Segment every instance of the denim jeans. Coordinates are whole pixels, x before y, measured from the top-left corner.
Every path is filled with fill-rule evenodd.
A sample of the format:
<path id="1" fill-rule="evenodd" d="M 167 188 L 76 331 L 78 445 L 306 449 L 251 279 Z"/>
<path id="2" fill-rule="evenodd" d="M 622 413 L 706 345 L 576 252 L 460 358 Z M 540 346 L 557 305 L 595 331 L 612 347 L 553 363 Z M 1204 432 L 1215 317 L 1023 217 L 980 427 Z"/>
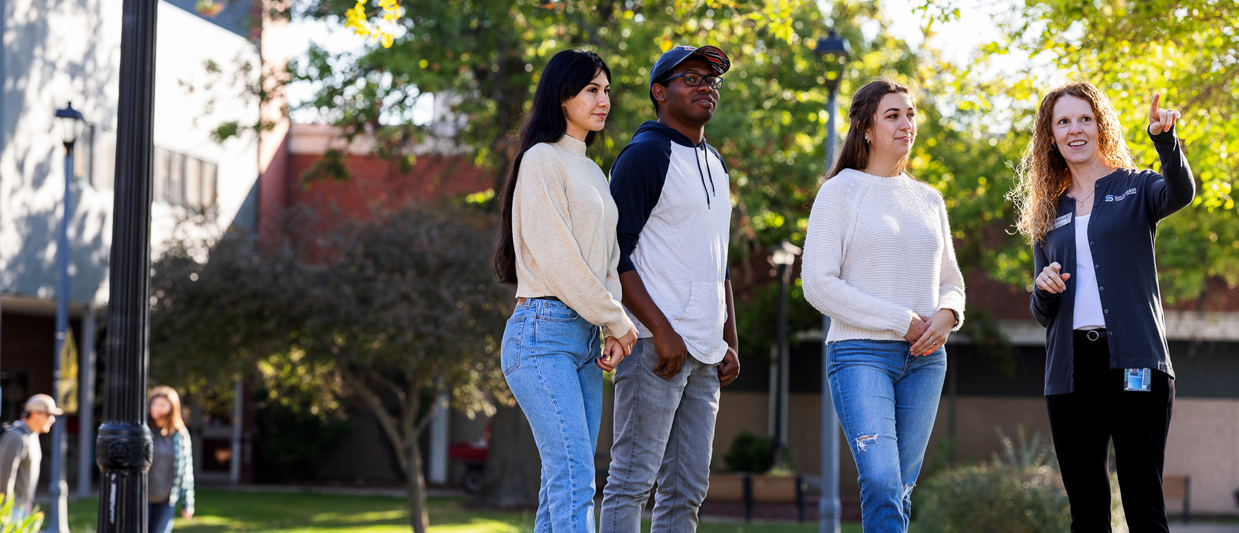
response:
<path id="1" fill-rule="evenodd" d="M 829 343 L 827 366 L 832 398 L 842 429 L 858 468 L 861 496 L 862 526 L 865 532 L 896 533 L 907 531 L 911 512 L 910 495 L 918 476 L 936 415 L 946 371 L 946 354 L 943 347 L 926 356 L 912 356 L 908 341 L 845 340 Z"/>
<path id="2" fill-rule="evenodd" d="M 535 533 L 578 533 L 595 531 L 593 500 L 596 491 L 594 460 L 601 417 L 603 373 L 594 360 L 601 355 L 600 329 L 586 321 L 562 302 L 543 299 L 528 299 L 517 306 L 504 331 L 501 364 L 509 387 L 530 423 L 542 463 L 539 503 L 534 525 Z"/>
<path id="3" fill-rule="evenodd" d="M 164 503 L 148 503 L 148 533 L 171 533 L 173 529 L 173 525 L 175 512 L 175 506 Z"/>
<path id="4" fill-rule="evenodd" d="M 614 374 L 615 394 L 614 441 L 602 505 L 600 533 L 639 533 L 641 526 L 641 516 L 656 478 L 658 483 L 653 512 L 651 532 L 693 532 L 697 526 L 699 509 L 708 489 L 710 459 L 719 403 L 718 364 L 705 364 L 689 355 L 679 373 L 669 381 L 653 372 L 659 361 L 651 338 L 638 339 L 630 356 L 621 361 Z"/>

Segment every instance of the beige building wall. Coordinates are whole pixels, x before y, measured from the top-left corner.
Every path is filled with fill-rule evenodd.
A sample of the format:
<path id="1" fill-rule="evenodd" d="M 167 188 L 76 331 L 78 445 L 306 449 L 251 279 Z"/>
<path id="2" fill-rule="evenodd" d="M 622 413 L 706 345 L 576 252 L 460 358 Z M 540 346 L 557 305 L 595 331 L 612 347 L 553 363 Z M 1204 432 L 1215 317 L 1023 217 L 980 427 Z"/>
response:
<path id="1" fill-rule="evenodd" d="M 1234 491 L 1239 490 L 1239 400 L 1182 398 L 1176 400 L 1167 450 L 1165 476 L 1191 475 L 1192 481 L 1192 514 L 1237 515 Z M 987 460 L 1002 448 L 997 428 L 1014 440 L 1021 425 L 1028 440 L 1040 432 L 1042 442 L 1049 443 L 1050 431 L 1044 400 L 1039 397 L 983 397 L 969 396 L 956 399 L 957 461 Z M 736 435 L 745 430 L 761 435 L 767 435 L 768 398 L 765 392 L 726 392 L 722 392 L 714 448 L 714 469 L 726 470 L 723 458 Z M 789 442 L 795 470 L 800 474 L 820 475 L 821 409 L 820 394 L 790 394 Z M 857 472 L 844 436 L 840 434 L 840 489 L 843 494 L 858 494 Z M 926 456 L 926 464 L 938 443 L 949 431 L 949 398 L 943 397 Z M 1167 502 L 1168 513 L 1179 513 L 1182 507 L 1176 502 Z"/>

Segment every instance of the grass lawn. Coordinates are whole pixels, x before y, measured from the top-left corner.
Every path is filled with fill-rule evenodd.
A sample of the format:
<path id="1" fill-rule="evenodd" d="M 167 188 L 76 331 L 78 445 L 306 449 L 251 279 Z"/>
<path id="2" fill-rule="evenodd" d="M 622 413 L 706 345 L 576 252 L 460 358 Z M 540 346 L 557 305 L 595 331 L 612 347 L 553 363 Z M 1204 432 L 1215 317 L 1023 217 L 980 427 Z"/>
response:
<path id="1" fill-rule="evenodd" d="M 212 490 L 202 490 L 197 493 L 197 515 L 189 521 L 177 519 L 174 531 L 178 533 L 269 532 L 296 533 L 356 532 L 361 533 L 389 533 L 409 531 L 406 502 L 403 498 L 309 494 L 249 493 Z M 489 512 L 464 509 L 459 498 L 433 498 L 428 501 L 430 517 L 430 531 L 436 533 L 515 533 L 532 531 L 534 516 L 532 512 Z M 817 524 L 757 524 L 704 522 L 697 530 L 703 533 L 816 533 Z M 69 501 L 70 530 L 74 533 L 87 533 L 96 531 L 97 499 Z M 844 524 L 843 533 L 860 533 L 859 524 Z M 645 531 L 650 530 L 647 521 Z"/>

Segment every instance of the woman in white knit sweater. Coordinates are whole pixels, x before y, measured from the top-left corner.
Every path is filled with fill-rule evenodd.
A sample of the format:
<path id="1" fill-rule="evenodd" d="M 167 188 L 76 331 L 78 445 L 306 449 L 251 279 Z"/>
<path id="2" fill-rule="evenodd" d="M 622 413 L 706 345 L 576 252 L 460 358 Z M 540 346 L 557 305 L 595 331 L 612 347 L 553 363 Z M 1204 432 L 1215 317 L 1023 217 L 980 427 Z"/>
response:
<path id="1" fill-rule="evenodd" d="M 868 84 L 855 93 L 849 114 L 850 128 L 839 159 L 819 191 L 809 221 L 801 274 L 806 299 L 832 321 L 826 339 L 828 346 L 827 372 L 835 408 L 858 468 L 864 531 L 887 533 L 907 531 L 910 514 L 910 493 L 916 481 L 936 414 L 946 368 L 945 341 L 962 322 L 965 298 L 963 278 L 956 261 L 944 202 L 938 190 L 905 174 L 908 158 L 916 133 L 916 104 L 908 88 L 886 78 Z"/>
<path id="2" fill-rule="evenodd" d="M 618 211 L 602 171 L 586 154 L 586 148 L 603 127 L 610 110 L 610 71 L 593 51 L 567 50 L 554 55 L 541 74 L 528 119 L 520 133 L 520 146 L 503 190 L 501 227 L 494 255 L 495 272 L 501 282 L 517 285 L 517 304 L 502 336 L 501 366 L 510 389 L 529 421 L 542 459 L 541 489 L 534 527 L 535 531 L 594 532 L 593 501 L 595 494 L 594 459 L 602 411 L 603 372 L 611 370 L 630 352 L 639 334 L 621 305 L 621 287 L 617 270 L 621 252 L 616 238 Z"/>

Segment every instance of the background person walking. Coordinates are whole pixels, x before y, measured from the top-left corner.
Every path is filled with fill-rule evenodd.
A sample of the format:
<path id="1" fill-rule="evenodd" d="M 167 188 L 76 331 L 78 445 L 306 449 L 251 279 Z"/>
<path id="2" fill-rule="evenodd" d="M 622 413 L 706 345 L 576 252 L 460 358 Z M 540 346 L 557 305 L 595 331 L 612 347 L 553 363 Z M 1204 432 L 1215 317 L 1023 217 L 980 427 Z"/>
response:
<path id="1" fill-rule="evenodd" d="M 1032 317 L 1047 329 L 1046 400 L 1055 449 L 1071 507 L 1073 532 L 1110 531 L 1109 447 L 1112 438 L 1127 525 L 1133 533 L 1168 532 L 1162 488 L 1164 455 L 1174 398 L 1174 373 L 1168 351 L 1157 275 L 1154 243 L 1158 221 L 1190 204 L 1196 191 L 1194 181 L 1173 129 L 1180 113 L 1159 108 L 1160 95 L 1153 95 L 1147 130 L 1161 161 L 1163 174 L 1137 169 L 1111 101 L 1091 83 L 1065 84 L 1046 95 L 1039 106 L 1032 140 L 1026 149 L 1016 190 L 1012 194 L 1020 210 L 1018 228 L 1033 246 L 1036 272 L 1030 305 Z"/>
<path id="2" fill-rule="evenodd" d="M 827 369 L 832 399 L 859 473 L 863 530 L 888 533 L 907 531 L 911 511 L 910 494 L 917 479 L 936 414 L 946 370 L 945 345 L 948 335 L 962 323 L 965 300 L 964 281 L 956 260 L 944 200 L 934 188 L 905 174 L 908 156 L 916 136 L 916 105 L 908 88 L 888 79 L 868 83 L 855 93 L 849 114 L 850 128 L 838 162 L 819 191 L 810 216 L 804 250 L 802 276 L 805 298 L 832 321 L 826 340 L 828 347 Z"/>
<path id="3" fill-rule="evenodd" d="M 0 437 L 0 495 L 11 495 L 14 501 L 14 518 L 18 521 L 23 520 L 32 510 L 34 496 L 40 473 L 42 454 L 38 435 L 49 433 L 58 415 L 63 415 L 63 410 L 57 407 L 53 398 L 45 394 L 36 394 L 27 400 L 24 406 L 21 419 L 10 426 Z"/>
<path id="4" fill-rule="evenodd" d="M 149 426 L 152 430 L 153 450 L 152 462 L 148 475 L 148 533 L 170 533 L 173 529 L 174 514 L 178 503 L 183 507 L 181 516 L 187 520 L 194 515 L 194 469 L 191 437 L 183 421 L 179 396 L 172 387 L 156 386 L 149 394 L 148 406 L 149 412 Z"/>
<path id="5" fill-rule="evenodd" d="M 502 226 L 494 255 L 496 274 L 501 282 L 517 284 L 517 305 L 503 333 L 501 363 L 508 385 L 530 423 L 542 462 L 541 488 L 534 528 L 537 532 L 576 533 L 594 531 L 593 499 L 596 492 L 594 458 L 601 418 L 603 371 L 613 369 L 630 351 L 638 333 L 620 305 L 621 287 L 616 269 L 620 254 L 615 232 L 618 215 L 602 171 L 586 154 L 586 148 L 604 126 L 609 111 L 610 70 L 594 52 L 567 50 L 554 55 L 541 74 L 530 115 L 520 133 L 520 147 L 503 189 Z M 605 336 L 605 350 L 598 345 Z"/>

